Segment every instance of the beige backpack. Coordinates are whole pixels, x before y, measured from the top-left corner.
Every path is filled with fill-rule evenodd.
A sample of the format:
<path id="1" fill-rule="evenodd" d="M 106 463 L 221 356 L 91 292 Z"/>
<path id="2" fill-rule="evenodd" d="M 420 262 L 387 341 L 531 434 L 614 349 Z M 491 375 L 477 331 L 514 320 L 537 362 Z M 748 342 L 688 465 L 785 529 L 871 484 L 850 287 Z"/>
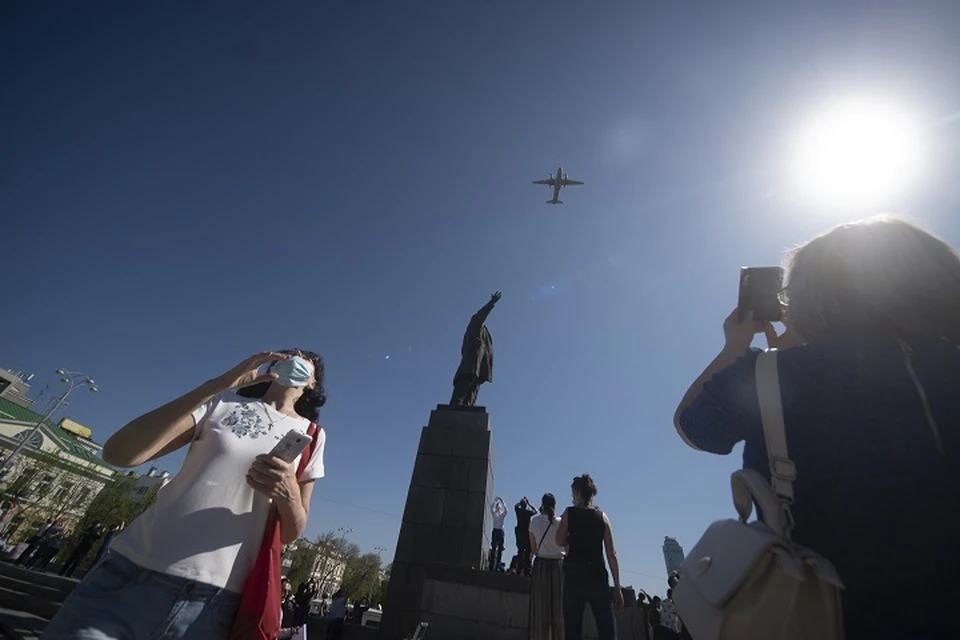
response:
<path id="1" fill-rule="evenodd" d="M 759 354 L 756 365 L 756 384 L 771 472 L 771 482 L 754 470 L 739 470 L 731 478 L 733 498 L 739 519 L 713 522 L 682 564 L 679 583 L 674 589 L 673 600 L 684 625 L 694 640 L 843 640 L 843 630 L 840 599 L 841 582 L 832 564 L 823 557 L 791 540 L 793 491 L 796 469 L 788 454 L 779 386 L 776 350 Z M 747 523 L 755 501 L 759 508 L 759 521 Z"/>

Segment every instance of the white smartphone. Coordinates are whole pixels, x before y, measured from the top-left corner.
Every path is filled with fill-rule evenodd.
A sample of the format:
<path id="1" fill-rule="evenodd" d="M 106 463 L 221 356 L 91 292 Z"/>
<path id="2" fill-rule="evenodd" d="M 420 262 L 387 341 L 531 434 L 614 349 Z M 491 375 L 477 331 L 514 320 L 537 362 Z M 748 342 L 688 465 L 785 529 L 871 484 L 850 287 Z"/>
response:
<path id="1" fill-rule="evenodd" d="M 302 453 L 310 442 L 310 438 L 306 435 L 295 430 L 291 429 L 275 446 L 271 451 L 270 455 L 280 458 L 286 462 L 291 463 Z"/>

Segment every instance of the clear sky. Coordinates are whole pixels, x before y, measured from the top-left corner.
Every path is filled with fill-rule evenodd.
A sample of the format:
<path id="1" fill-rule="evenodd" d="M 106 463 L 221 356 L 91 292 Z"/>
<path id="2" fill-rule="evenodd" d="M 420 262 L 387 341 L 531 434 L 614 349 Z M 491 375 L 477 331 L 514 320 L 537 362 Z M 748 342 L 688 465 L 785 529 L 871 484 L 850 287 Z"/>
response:
<path id="1" fill-rule="evenodd" d="M 6 3 L 0 11 L 0 228 L 4 273 L 0 325 L 0 366 L 34 372 L 40 390 L 59 366 L 89 373 L 102 387 L 99 395 L 74 395 L 66 412 L 104 440 L 124 423 L 264 349 L 302 347 L 323 353 L 328 368 L 327 477 L 318 483 L 308 533 L 348 526 L 362 548 L 394 547 L 420 430 L 434 405 L 448 400 L 463 331 L 471 315 L 498 288 L 505 296 L 488 321 L 496 346 L 495 382 L 480 391 L 494 426 L 496 492 L 510 503 L 552 490 L 565 505 L 572 476 L 591 472 L 617 534 L 624 583 L 664 592 L 663 536 L 675 536 L 688 551 L 711 520 L 734 515 L 727 481 L 740 456 L 717 457 L 686 449 L 671 425 L 673 410 L 687 386 L 721 347 L 721 322 L 735 303 L 739 266 L 777 264 L 783 249 L 866 211 L 813 205 L 796 196 L 786 159 L 791 135 L 806 114 L 847 93 L 881 95 L 909 107 L 929 133 L 926 170 L 918 184 L 878 208 L 907 212 L 957 246 L 960 242 L 956 169 L 960 153 L 960 6 L 955 2 L 499 2 L 355 0 L 319 3 Z M 587 185 L 565 190 L 563 207 L 547 206 L 548 188 L 530 185 L 560 165 Z M 174 455 L 160 465 L 175 472 L 183 457 Z"/>

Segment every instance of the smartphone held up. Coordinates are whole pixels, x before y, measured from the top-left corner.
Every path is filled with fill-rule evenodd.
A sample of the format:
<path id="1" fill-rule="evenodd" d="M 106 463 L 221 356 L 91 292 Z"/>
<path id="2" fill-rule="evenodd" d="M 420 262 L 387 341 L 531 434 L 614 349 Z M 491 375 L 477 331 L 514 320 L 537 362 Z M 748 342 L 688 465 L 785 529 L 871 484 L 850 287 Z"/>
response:
<path id="1" fill-rule="evenodd" d="M 304 450 L 311 441 L 311 437 L 292 429 L 271 449 L 270 455 L 281 459 L 288 463 L 292 463 Z"/>
<path id="2" fill-rule="evenodd" d="M 754 320 L 761 322 L 779 322 L 783 320 L 783 309 L 781 301 L 781 294 L 783 287 L 784 270 L 780 267 L 741 267 L 738 306 L 741 322 L 747 312 L 752 311 Z"/>

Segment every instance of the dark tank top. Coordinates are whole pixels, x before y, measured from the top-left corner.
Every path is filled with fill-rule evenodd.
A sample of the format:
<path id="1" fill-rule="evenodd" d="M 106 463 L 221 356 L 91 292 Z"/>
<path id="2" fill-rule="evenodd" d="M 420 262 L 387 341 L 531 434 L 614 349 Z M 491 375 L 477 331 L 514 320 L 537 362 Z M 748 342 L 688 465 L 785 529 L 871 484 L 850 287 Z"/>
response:
<path id="1" fill-rule="evenodd" d="M 569 507 L 567 511 L 568 525 L 568 551 L 564 563 L 564 571 L 568 578 L 608 582 L 608 576 L 603 556 L 603 545 L 606 529 L 602 511 L 596 508 Z"/>

